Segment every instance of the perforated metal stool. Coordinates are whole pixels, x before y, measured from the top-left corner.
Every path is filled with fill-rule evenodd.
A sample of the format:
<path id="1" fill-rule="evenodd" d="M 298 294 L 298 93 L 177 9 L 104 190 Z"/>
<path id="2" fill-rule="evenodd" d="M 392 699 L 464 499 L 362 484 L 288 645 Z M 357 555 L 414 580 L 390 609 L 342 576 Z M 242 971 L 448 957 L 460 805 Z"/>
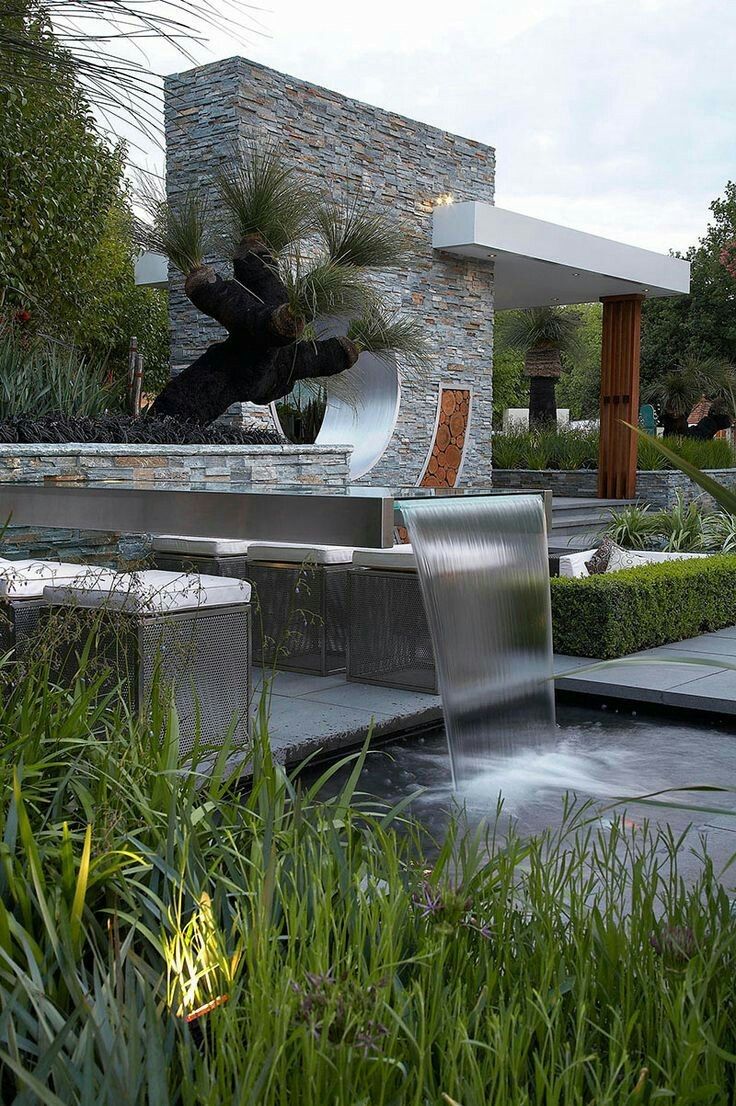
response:
<path id="1" fill-rule="evenodd" d="M 356 550 L 348 580 L 348 649 L 347 680 L 437 694 L 438 690 L 433 649 L 411 545 L 401 545 L 388 549 Z"/>
<path id="2" fill-rule="evenodd" d="M 0 560 L 0 653 L 14 651 L 17 660 L 23 656 L 39 627 L 40 612 L 45 607 L 44 588 L 57 582 L 80 582 L 84 580 L 101 582 L 114 576 L 110 570 L 72 563 L 43 561 L 35 558 L 15 561 Z"/>
<path id="3" fill-rule="evenodd" d="M 189 537 L 173 535 L 161 535 L 153 538 L 152 544 L 154 568 L 162 570 L 180 572 L 195 572 L 241 579 L 247 579 L 247 553 L 250 543 L 246 540 L 200 537 Z"/>
<path id="4" fill-rule="evenodd" d="M 113 679 L 120 682 L 132 709 L 142 710 L 150 704 L 154 692 L 173 699 L 178 713 L 181 755 L 189 753 L 198 737 L 203 746 L 222 746 L 227 734 L 237 747 L 245 747 L 249 739 L 250 674 L 250 585 L 245 581 L 206 575 L 187 575 L 156 570 L 117 575 L 111 585 L 95 588 L 59 584 L 44 589 L 50 617 L 62 606 L 68 623 L 57 663 L 59 680 L 73 680 L 81 650 L 91 640 L 90 665 L 112 669 Z"/>
<path id="5" fill-rule="evenodd" d="M 346 666 L 346 622 L 347 578 L 354 549 L 348 547 L 252 542 L 249 547 L 247 577 L 253 585 L 255 605 L 254 658 L 264 664 L 286 670 L 325 676 L 344 671 Z"/>

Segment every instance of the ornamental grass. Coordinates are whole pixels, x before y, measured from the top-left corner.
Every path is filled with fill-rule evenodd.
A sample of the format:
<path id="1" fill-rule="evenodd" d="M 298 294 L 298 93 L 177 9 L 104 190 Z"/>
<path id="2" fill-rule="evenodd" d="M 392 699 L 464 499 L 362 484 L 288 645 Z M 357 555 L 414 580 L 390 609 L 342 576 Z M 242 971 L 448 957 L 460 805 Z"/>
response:
<path id="1" fill-rule="evenodd" d="M 736 1084 L 736 1017 L 733 982 L 736 934 L 731 898 L 706 857 L 694 886 L 679 878 L 681 840 L 650 826 L 633 830 L 570 801 L 561 828 L 527 841 L 494 822 L 470 831 L 457 816 L 443 841 L 430 844 L 406 804 L 390 810 L 356 790 L 369 746 L 352 755 L 347 783 L 334 798 L 320 797 L 335 764 L 311 785 L 272 762 L 267 737 L 267 697 L 257 714 L 252 755 L 245 769 L 201 746 L 186 768 L 178 764 L 177 716 L 158 707 L 136 719 L 103 677 L 81 672 L 73 687 L 54 687 L 39 659 L 17 683 L 10 658 L 0 665 L 0 1099 L 3 1103 L 96 1106 L 219 1106 L 223 1103 L 450 1106 L 676 1103 L 731 1104 Z"/>

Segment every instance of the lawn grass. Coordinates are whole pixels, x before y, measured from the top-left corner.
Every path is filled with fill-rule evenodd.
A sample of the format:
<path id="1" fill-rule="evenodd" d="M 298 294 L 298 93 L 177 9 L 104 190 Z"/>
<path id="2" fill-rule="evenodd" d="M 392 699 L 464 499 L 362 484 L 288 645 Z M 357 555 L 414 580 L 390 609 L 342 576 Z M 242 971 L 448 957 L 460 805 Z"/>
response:
<path id="1" fill-rule="evenodd" d="M 456 821 L 430 862 L 408 812 L 382 810 L 354 794 L 364 751 L 343 791 L 331 801 L 320 801 L 320 781 L 307 789 L 272 763 L 266 739 L 264 702 L 254 754 L 252 786 L 227 772 L 222 757 L 213 771 L 176 772 L 176 718 L 160 708 L 143 724 L 130 717 L 115 691 L 102 698 L 91 676 L 68 692 L 49 686 L 40 660 L 15 688 L 5 661 L 0 704 L 0 1101 L 98 1106 L 188 1106 L 254 1103 L 265 1106 L 431 1106 L 623 1105 L 654 1102 L 731 1104 L 735 1088 L 736 1036 L 733 977 L 736 941 L 732 903 L 706 860 L 698 884 L 685 887 L 677 872 L 682 843 L 653 828 L 630 830 L 598 821 L 589 809 L 568 810 L 563 829 L 529 841 L 497 837 L 493 826 L 470 834 Z M 207 1003 L 211 1011 L 190 1024 L 185 1017 Z"/>

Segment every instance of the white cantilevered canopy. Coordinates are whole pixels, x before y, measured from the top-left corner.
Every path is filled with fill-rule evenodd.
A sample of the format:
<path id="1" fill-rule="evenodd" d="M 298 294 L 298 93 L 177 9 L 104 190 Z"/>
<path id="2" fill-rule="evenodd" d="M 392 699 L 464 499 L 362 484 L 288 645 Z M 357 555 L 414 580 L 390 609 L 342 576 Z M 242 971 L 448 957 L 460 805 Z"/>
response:
<path id="1" fill-rule="evenodd" d="M 486 203 L 470 201 L 440 206 L 434 210 L 433 249 L 454 255 L 485 259 L 494 263 L 494 302 L 496 310 L 594 302 L 603 297 L 640 294 L 647 298 L 687 294 L 690 283 L 690 264 L 683 260 L 502 209 Z"/>

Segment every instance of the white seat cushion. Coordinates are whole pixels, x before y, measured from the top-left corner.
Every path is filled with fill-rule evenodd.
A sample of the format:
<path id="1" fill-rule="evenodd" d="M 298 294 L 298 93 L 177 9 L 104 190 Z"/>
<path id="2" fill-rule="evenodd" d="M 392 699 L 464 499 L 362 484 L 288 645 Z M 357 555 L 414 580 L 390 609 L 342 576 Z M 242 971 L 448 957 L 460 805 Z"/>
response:
<path id="1" fill-rule="evenodd" d="M 596 551 L 592 549 L 582 552 L 561 556 L 559 562 L 559 576 L 564 577 L 580 578 L 589 575 L 586 565 Z M 664 552 L 645 550 L 625 551 L 637 559 L 632 563 L 638 566 L 650 563 L 664 563 L 671 561 L 695 558 L 701 558 L 709 554 L 696 553 Z M 624 567 L 632 567 L 622 565 L 616 560 L 615 567 L 611 567 L 606 571 L 617 571 Z"/>
<path id="2" fill-rule="evenodd" d="M 153 550 L 159 552 L 219 557 L 227 556 L 246 555 L 251 542 L 246 540 L 203 537 L 190 537 L 174 535 L 161 535 L 153 538 L 152 545 Z"/>
<path id="3" fill-rule="evenodd" d="M 416 571 L 416 563 L 411 544 L 401 544 L 388 548 L 362 548 L 354 550 L 353 565 L 357 567 L 362 567 L 411 571 Z"/>
<path id="4" fill-rule="evenodd" d="M 71 563 L 43 561 L 36 559 L 7 562 L 0 565 L 0 595 L 10 600 L 42 598 L 46 587 L 60 581 L 92 586 L 96 584 L 103 586 L 115 575 L 111 570 L 98 567 Z"/>
<path id="5" fill-rule="evenodd" d="M 300 564 L 306 563 L 322 565 L 351 563 L 354 548 L 350 547 L 323 545 L 311 545 L 295 543 L 272 543 L 255 541 L 250 543 L 247 560 L 255 562 L 280 562 Z"/>
<path id="6" fill-rule="evenodd" d="M 155 614 L 186 610 L 245 604 L 251 600 L 251 585 L 246 581 L 226 577 L 150 570 L 115 574 L 114 579 L 98 587 L 63 583 L 48 587 L 43 592 L 50 605 L 74 605 L 93 608 L 104 608 L 139 614 Z"/>

